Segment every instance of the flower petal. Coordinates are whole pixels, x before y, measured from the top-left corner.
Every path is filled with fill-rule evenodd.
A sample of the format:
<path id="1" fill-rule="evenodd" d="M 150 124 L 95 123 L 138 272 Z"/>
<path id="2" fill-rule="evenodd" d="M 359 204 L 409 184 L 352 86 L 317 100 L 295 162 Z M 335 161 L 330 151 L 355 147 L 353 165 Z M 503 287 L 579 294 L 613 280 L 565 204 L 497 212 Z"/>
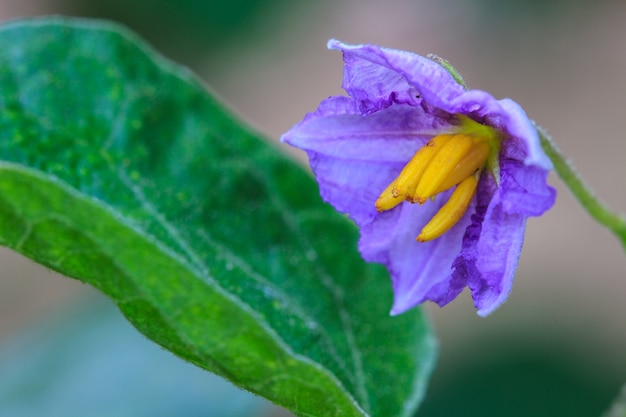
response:
<path id="1" fill-rule="evenodd" d="M 402 170 L 402 164 L 387 164 L 330 158 L 325 155 L 314 152 L 309 152 L 309 162 L 318 182 L 322 199 L 331 204 L 338 212 L 347 213 L 360 227 L 373 220 L 378 213 L 375 208 L 375 202 L 378 196 L 397 175 Z M 377 175 L 372 175 L 373 171 Z"/>
<path id="2" fill-rule="evenodd" d="M 450 130 L 452 126 L 446 121 L 425 113 L 422 108 L 406 105 L 396 105 L 372 114 L 363 115 L 358 108 L 357 102 L 348 97 L 338 96 L 324 100 L 315 112 L 307 114 L 305 118 L 282 136 L 281 140 L 302 149 L 324 154 L 329 157 L 364 161 L 393 162 L 406 163 L 417 149 L 442 130 Z"/>
<path id="3" fill-rule="evenodd" d="M 394 301 L 391 315 L 399 314 L 414 306 L 427 300 L 443 305 L 451 301 L 462 291 L 466 283 L 451 282 L 453 261 L 461 249 L 462 237 L 471 217 L 467 215 L 449 231 L 438 239 L 424 243 L 416 242 L 416 237 L 421 227 L 425 225 L 446 201 L 449 195 L 443 194 L 435 200 L 422 205 L 404 203 L 390 211 L 378 215 L 375 221 L 362 227 L 359 249 L 365 260 L 386 265 L 393 281 Z"/>
<path id="4" fill-rule="evenodd" d="M 527 216 L 539 216 L 552 207 L 556 198 L 556 190 L 547 184 L 547 180 L 548 172 L 541 168 L 533 166 L 525 166 L 521 162 L 514 160 L 503 160 L 501 163 L 501 170 L 502 176 L 500 185 L 502 198 L 502 208 L 506 213 L 515 214 L 519 214 Z"/>
<path id="5" fill-rule="evenodd" d="M 282 136 L 281 140 L 306 151 L 309 157 L 309 162 L 319 184 L 322 198 L 343 213 L 347 213 L 360 225 L 367 223 L 377 214 L 374 204 L 379 195 L 396 177 L 413 154 L 437 132 L 451 129 L 451 124 L 424 112 L 422 108 L 408 105 L 396 105 L 368 115 L 362 115 L 355 101 L 347 97 L 331 97 L 321 103 L 316 112 L 308 114 L 303 120 Z"/>
<path id="6" fill-rule="evenodd" d="M 504 208 L 502 187 L 496 188 L 493 179 L 487 176 L 480 186 L 478 202 L 475 213 L 472 217 L 472 224 L 467 228 L 463 241 L 463 248 L 461 253 L 454 263 L 454 280 L 466 280 L 471 292 L 478 315 L 485 316 L 491 313 L 505 301 L 511 291 L 513 280 L 524 238 L 526 216 L 518 213 L 507 212 Z"/>
<path id="7" fill-rule="evenodd" d="M 541 147 L 538 132 L 522 108 L 515 101 L 508 99 L 497 100 L 490 94 L 480 90 L 469 90 L 460 95 L 450 102 L 443 104 L 441 108 L 448 112 L 464 114 L 481 123 L 489 125 L 505 133 L 506 137 L 515 139 L 514 146 L 520 152 L 516 155 L 527 165 L 532 165 L 547 170 L 552 169 L 552 164 Z"/>
<path id="8" fill-rule="evenodd" d="M 526 155 L 523 163 L 529 166 L 535 166 L 547 171 L 551 170 L 553 167 L 552 163 L 543 150 L 541 146 L 539 136 L 537 130 L 522 108 L 515 101 L 508 99 L 503 99 L 498 101 L 503 113 L 508 115 L 505 126 L 505 130 L 512 137 L 524 140 Z"/>
<path id="9" fill-rule="evenodd" d="M 344 55 L 344 89 L 353 97 L 362 102 L 360 106 L 366 108 L 371 112 L 390 105 L 392 101 L 403 103 L 414 103 L 417 91 L 428 105 L 453 115 L 459 113 L 469 116 L 482 123 L 486 123 L 503 131 L 523 142 L 525 150 L 524 160 L 527 165 L 534 165 L 547 170 L 552 169 L 552 163 L 542 150 L 536 129 L 522 108 L 515 102 L 509 99 L 497 100 L 487 92 L 476 90 L 467 91 L 438 63 L 413 53 L 367 45 L 347 45 L 332 39 L 328 44 L 328 48 L 341 50 Z"/>
<path id="10" fill-rule="evenodd" d="M 449 72 L 439 64 L 422 56 L 409 52 L 384 48 L 373 45 L 348 45 L 335 40 L 330 40 L 327 45 L 331 49 L 337 49 L 343 52 L 345 65 L 344 70 L 343 88 L 354 98 L 363 102 L 363 106 L 374 111 L 380 109 L 380 104 L 392 97 L 399 103 L 417 103 L 422 98 L 431 105 L 438 107 L 441 102 L 447 102 L 458 96 L 464 91 L 464 87 L 457 83 Z"/>

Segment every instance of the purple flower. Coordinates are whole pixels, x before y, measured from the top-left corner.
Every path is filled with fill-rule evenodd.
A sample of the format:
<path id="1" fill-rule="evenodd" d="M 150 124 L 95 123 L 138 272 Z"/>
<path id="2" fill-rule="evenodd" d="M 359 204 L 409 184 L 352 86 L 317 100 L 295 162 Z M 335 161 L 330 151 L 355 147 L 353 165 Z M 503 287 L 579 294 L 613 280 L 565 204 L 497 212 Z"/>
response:
<path id="1" fill-rule="evenodd" d="M 366 45 L 351 46 L 332 39 L 327 46 L 342 51 L 345 63 L 343 85 L 349 96 L 334 96 L 323 101 L 319 108 L 283 135 L 282 140 L 307 152 L 324 200 L 352 218 L 360 228 L 359 249 L 365 260 L 386 265 L 393 281 L 394 303 L 390 314 L 398 314 L 429 299 L 442 306 L 453 300 L 468 285 L 478 314 L 484 316 L 495 310 L 508 297 L 523 242 L 526 217 L 541 215 L 553 205 L 556 193 L 545 181 L 552 164 L 542 150 L 536 130 L 520 106 L 509 99 L 497 100 L 486 92 L 466 89 L 438 62 L 412 53 Z"/>

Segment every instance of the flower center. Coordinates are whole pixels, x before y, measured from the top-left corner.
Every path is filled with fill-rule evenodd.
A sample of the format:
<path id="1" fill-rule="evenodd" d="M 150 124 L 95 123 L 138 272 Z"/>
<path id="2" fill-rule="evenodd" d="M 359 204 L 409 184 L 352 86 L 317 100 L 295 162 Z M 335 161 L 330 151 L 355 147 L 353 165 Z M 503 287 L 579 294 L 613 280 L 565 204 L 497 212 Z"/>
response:
<path id="1" fill-rule="evenodd" d="M 403 201 L 421 204 L 435 198 L 437 194 L 455 187 L 448 200 L 427 224 L 422 229 L 417 238 L 421 243 L 438 238 L 459 222 L 467 210 L 477 188 L 479 178 L 484 168 L 488 167 L 494 176 L 498 176 L 497 158 L 500 147 L 497 132 L 491 128 L 479 124 L 461 116 L 461 128 L 458 133 L 442 134 L 434 137 L 424 146 L 416 152 L 397 177 L 380 195 L 375 203 L 376 209 L 380 212 L 392 209 Z"/>

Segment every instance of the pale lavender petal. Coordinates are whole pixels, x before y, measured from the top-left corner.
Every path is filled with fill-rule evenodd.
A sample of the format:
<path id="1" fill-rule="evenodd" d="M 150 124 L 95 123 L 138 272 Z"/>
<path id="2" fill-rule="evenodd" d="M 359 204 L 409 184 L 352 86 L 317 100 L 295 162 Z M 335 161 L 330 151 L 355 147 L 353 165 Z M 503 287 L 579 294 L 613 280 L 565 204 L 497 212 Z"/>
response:
<path id="1" fill-rule="evenodd" d="M 423 205 L 411 204 L 403 204 L 388 212 L 380 214 L 375 221 L 362 227 L 359 248 L 362 255 L 367 261 L 386 264 L 392 278 L 394 291 L 394 302 L 391 314 L 398 314 L 428 299 L 443 305 L 455 298 L 465 285 L 452 287 L 450 283 L 453 261 L 461 249 L 462 235 L 470 221 L 468 215 L 443 236 L 433 241 L 422 243 L 416 241 L 416 237 L 424 226 L 447 200 L 447 195 L 439 195 L 435 202 L 429 202 Z"/>
<path id="2" fill-rule="evenodd" d="M 504 210 L 502 196 L 502 187 L 496 188 L 492 179 L 487 175 L 481 183 L 478 195 L 478 202 L 471 226 L 467 228 L 463 241 L 463 250 L 454 263 L 455 270 L 454 275 L 457 280 L 465 279 L 471 291 L 477 313 L 481 316 L 485 316 L 491 313 L 505 301 L 511 291 L 514 275 L 523 243 L 526 217 L 517 213 L 510 213 Z"/>
<path id="3" fill-rule="evenodd" d="M 362 115 L 352 100 L 346 97 L 332 97 L 321 103 L 317 111 L 309 114 L 300 122 L 282 136 L 281 140 L 306 151 L 309 157 L 309 162 L 319 184 L 322 198 L 343 213 L 347 213 L 360 225 L 372 220 L 376 213 L 374 204 L 379 195 L 396 177 L 406 163 L 422 145 L 439 132 L 451 129 L 451 125 L 445 120 L 438 119 L 424 112 L 421 108 L 407 105 L 396 105 L 369 115 Z"/>
<path id="4" fill-rule="evenodd" d="M 376 215 L 375 202 L 380 194 L 399 173 L 403 167 L 403 164 L 367 162 L 330 158 L 324 155 L 309 151 L 309 162 L 318 182 L 323 200 L 329 203 L 339 212 L 346 213 L 360 226 L 373 220 Z"/>
<path id="5" fill-rule="evenodd" d="M 551 170 L 554 166 L 541 147 L 539 136 L 537 130 L 522 108 L 515 101 L 508 99 L 502 99 L 499 102 L 504 112 L 509 115 L 507 122 L 505 131 L 509 133 L 512 137 L 521 139 L 524 141 L 526 149 L 526 157 L 524 161 L 526 165 L 539 167 L 547 171 Z"/>
<path id="6" fill-rule="evenodd" d="M 521 162 L 514 160 L 503 160 L 501 163 L 501 176 L 500 192 L 502 196 L 502 210 L 511 214 L 520 214 L 526 216 L 539 216 L 553 206 L 556 198 L 556 190 L 547 184 L 547 178 L 548 172 L 540 168 L 532 166 L 526 166 Z"/>
<path id="7" fill-rule="evenodd" d="M 522 151 L 520 155 L 526 165 L 532 165 L 547 170 L 552 169 L 552 163 L 542 150 L 537 131 L 522 108 L 515 102 L 509 99 L 496 100 L 493 96 L 486 92 L 479 90 L 469 90 L 460 95 L 453 100 L 443 105 L 442 109 L 449 112 L 464 114 L 479 122 L 489 125 L 505 133 L 507 137 L 516 139 L 516 145 Z"/>
<path id="8" fill-rule="evenodd" d="M 552 169 L 552 164 L 541 148 L 537 131 L 522 108 L 510 99 L 497 100 L 487 92 L 476 90 L 467 91 L 455 81 L 445 68 L 430 59 L 408 52 L 383 48 L 372 45 L 347 45 L 332 39 L 328 44 L 328 48 L 341 50 L 344 54 L 344 89 L 354 98 L 366 103 L 360 106 L 370 106 L 372 111 L 378 110 L 383 106 L 389 106 L 393 100 L 403 103 L 412 103 L 417 102 L 416 90 L 429 105 L 452 114 L 465 114 L 480 122 L 484 122 L 502 130 L 511 136 L 523 141 L 526 153 L 524 163 L 548 170 Z"/>
<path id="9" fill-rule="evenodd" d="M 328 48 L 341 50 L 344 55 L 344 78 L 343 87 L 351 96 L 366 103 L 371 102 L 374 110 L 381 108 L 373 104 L 394 96 L 396 101 L 406 103 L 414 103 L 423 98 L 427 102 L 435 107 L 442 107 L 438 104 L 449 101 L 463 92 L 464 88 L 456 82 L 449 72 L 438 63 L 413 53 L 379 47 L 374 45 L 347 45 L 332 39 L 328 44 Z"/>
<path id="10" fill-rule="evenodd" d="M 526 218 L 522 215 L 506 213 L 500 205 L 494 205 L 488 213 L 483 224 L 483 228 L 477 248 L 476 268 L 482 275 L 468 277 L 468 283 L 478 315 L 485 316 L 491 313 L 506 300 L 511 290 L 514 276 L 523 244 Z"/>
<path id="11" fill-rule="evenodd" d="M 364 115 L 356 108 L 354 101 L 346 97 L 331 97 L 321 103 L 317 111 L 309 114 L 300 122 L 282 136 L 281 140 L 304 150 L 323 154 L 329 157 L 365 161 L 390 162 L 401 162 L 405 164 L 418 149 L 435 135 L 442 131 L 452 129 L 450 123 L 425 113 L 422 108 L 406 105 L 396 105 L 372 114 Z"/>

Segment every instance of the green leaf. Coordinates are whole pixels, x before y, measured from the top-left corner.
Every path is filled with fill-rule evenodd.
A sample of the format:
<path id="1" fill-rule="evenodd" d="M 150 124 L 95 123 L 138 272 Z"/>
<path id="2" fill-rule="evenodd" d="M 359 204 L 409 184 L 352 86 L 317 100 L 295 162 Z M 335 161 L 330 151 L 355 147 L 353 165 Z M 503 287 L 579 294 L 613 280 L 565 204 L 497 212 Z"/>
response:
<path id="1" fill-rule="evenodd" d="M 139 331 L 175 354 L 303 416 L 410 416 L 420 400 L 436 354 L 428 321 L 419 308 L 398 317 L 388 317 L 391 299 L 390 283 L 382 267 L 363 263 L 356 250 L 357 232 L 351 223 L 322 202 L 310 175 L 236 120 L 193 75 L 158 56 L 135 37 L 119 27 L 101 22 L 58 19 L 13 22 L 0 31 L 0 242 L 59 272 L 93 285 L 109 296 Z"/>

